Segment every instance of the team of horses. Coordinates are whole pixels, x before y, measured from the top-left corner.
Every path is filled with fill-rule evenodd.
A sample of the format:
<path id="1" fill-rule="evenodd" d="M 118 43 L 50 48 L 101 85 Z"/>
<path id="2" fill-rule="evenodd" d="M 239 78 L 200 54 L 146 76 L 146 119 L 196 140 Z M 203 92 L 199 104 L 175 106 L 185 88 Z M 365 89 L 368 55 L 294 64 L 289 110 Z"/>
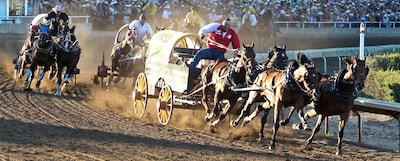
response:
<path id="1" fill-rule="evenodd" d="M 287 125 L 294 111 L 298 110 L 300 120 L 299 127 L 306 127 L 306 120 L 317 115 L 318 120 L 304 148 L 310 150 L 312 141 L 319 129 L 323 118 L 332 115 L 339 115 L 341 119 L 339 123 L 338 141 L 336 155 L 342 155 L 342 147 L 341 147 L 344 128 L 359 91 L 364 88 L 364 82 L 368 74 L 369 68 L 365 65 L 365 61 L 355 57 L 344 57 L 343 61 L 347 64 L 346 68 L 329 77 L 321 75 L 315 68 L 314 62 L 302 53 L 298 53 L 295 60 L 289 61 L 286 52 L 286 46 L 275 46 L 269 49 L 269 59 L 265 62 L 257 63 L 255 59 L 254 42 L 250 45 L 243 44 L 243 49 L 234 61 L 217 61 L 203 69 L 201 73 L 201 84 L 207 87 L 202 89 L 202 97 L 201 101 L 206 113 L 204 119 L 212 127 L 216 126 L 221 122 L 240 99 L 245 100 L 240 103 L 241 110 L 238 117 L 230 122 L 231 127 L 237 127 L 242 121 L 242 127 L 251 122 L 261 111 L 265 111 L 261 119 L 261 126 L 259 132 L 259 140 L 264 141 L 264 127 L 269 109 L 274 109 L 273 120 L 272 137 L 270 142 L 269 149 L 275 149 L 276 138 L 279 127 Z M 35 37 L 29 36 L 32 42 L 28 44 L 33 52 L 29 55 L 21 55 L 21 61 L 27 61 L 31 64 L 25 80 L 25 88 L 29 90 L 38 66 L 42 66 L 43 70 L 35 86 L 39 87 L 46 72 L 52 69 L 50 77 L 56 76 L 57 89 L 54 95 L 61 95 L 63 89 L 69 82 L 70 77 L 78 72 L 76 67 L 80 57 L 81 49 L 74 34 L 75 26 L 71 27 L 60 25 L 57 41 L 45 33 L 38 33 Z M 116 45 L 112 52 L 121 52 L 124 56 L 132 50 L 125 40 Z M 118 67 L 120 76 L 127 77 L 123 69 L 129 67 L 121 61 Z M 291 108 L 287 116 L 280 121 L 281 113 L 286 106 Z M 243 82 L 247 85 L 242 89 L 233 89 L 232 85 L 239 82 Z M 304 115 L 302 109 L 306 106 L 313 107 Z M 211 109 L 208 100 L 211 93 L 213 99 Z M 249 111 L 254 103 L 258 103 L 253 112 Z M 64 71 L 64 83 L 61 87 L 62 77 Z M 227 75 L 234 74 L 233 80 Z M 18 76 L 23 75 L 23 71 L 19 71 Z M 110 75 L 110 84 L 114 75 Z M 212 81 L 213 85 L 209 85 Z"/>
<path id="2" fill-rule="evenodd" d="M 24 82 L 24 86 L 25 90 L 31 90 L 31 84 L 35 76 L 35 72 L 39 67 L 43 68 L 35 85 L 36 88 L 39 88 L 44 77 L 47 71 L 51 70 L 51 73 L 49 75 L 49 80 L 56 76 L 57 80 L 56 79 L 57 89 L 54 95 L 61 95 L 63 90 L 69 82 L 70 77 L 74 75 L 79 73 L 77 66 L 80 57 L 81 51 L 78 41 L 74 33 L 76 26 L 70 27 L 65 24 L 59 25 L 59 32 L 55 39 L 47 33 L 42 32 L 34 33 L 34 31 L 29 32 L 29 38 L 22 49 L 25 50 L 25 45 L 29 46 L 29 51 L 24 51 L 19 53 L 19 61 L 24 62 L 18 74 L 18 78 L 22 77 L 26 63 L 30 64 L 26 78 Z M 64 79 L 64 83 L 61 88 L 61 84 L 63 79 Z M 64 72 L 64 78 L 62 76 Z"/>
<path id="3" fill-rule="evenodd" d="M 322 118 L 333 115 L 339 115 L 341 119 L 339 126 L 337 150 L 336 154 L 341 156 L 342 152 L 341 146 L 343 134 L 343 130 L 354 104 L 354 99 L 358 96 L 358 92 L 364 87 L 364 82 L 368 74 L 369 69 L 365 64 L 365 59 L 361 60 L 353 56 L 344 57 L 343 60 L 347 65 L 347 69 L 342 69 L 339 73 L 328 77 L 324 76 L 316 70 L 315 65 L 304 53 L 298 53 L 295 60 L 289 62 L 286 53 L 286 46 L 281 47 L 275 46 L 269 50 L 269 62 L 255 63 L 254 44 L 248 45 L 243 44 L 244 49 L 239 56 L 237 63 L 233 63 L 224 61 L 218 61 L 202 70 L 202 83 L 204 87 L 213 81 L 214 85 L 203 88 L 202 104 L 204 107 L 206 114 L 204 119 L 213 127 L 226 117 L 230 110 L 237 102 L 240 97 L 245 100 L 241 105 L 242 109 L 238 117 L 230 122 L 231 127 L 236 127 L 243 120 L 242 126 L 246 125 L 258 115 L 261 111 L 265 111 L 261 119 L 261 127 L 259 133 L 260 141 L 264 141 L 264 127 L 269 109 L 274 109 L 272 134 L 269 149 L 275 149 L 276 138 L 279 127 L 287 125 L 294 111 L 298 110 L 301 123 L 299 126 L 307 126 L 306 120 L 310 118 L 319 115 L 318 120 L 306 144 L 305 149 L 310 149 L 313 138 L 318 131 L 322 122 Z M 227 77 L 230 70 L 234 70 L 236 79 L 247 82 L 247 86 L 241 90 L 234 90 L 229 86 L 233 85 Z M 208 104 L 208 97 L 210 88 L 213 88 L 213 109 L 211 110 Z M 286 106 L 291 108 L 287 116 L 280 121 L 281 113 Z M 250 107 L 257 102 L 258 104 L 254 111 L 250 113 Z M 305 106 L 313 107 L 304 115 L 303 110 Z"/>

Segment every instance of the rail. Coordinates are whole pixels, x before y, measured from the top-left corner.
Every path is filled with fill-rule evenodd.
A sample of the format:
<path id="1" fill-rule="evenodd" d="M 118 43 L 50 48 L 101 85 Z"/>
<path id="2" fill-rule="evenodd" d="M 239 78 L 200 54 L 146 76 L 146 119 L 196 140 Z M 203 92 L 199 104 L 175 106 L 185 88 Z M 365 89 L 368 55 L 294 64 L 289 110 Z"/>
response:
<path id="1" fill-rule="evenodd" d="M 391 116 L 397 120 L 399 124 L 399 150 L 400 148 L 400 103 L 389 102 L 380 100 L 379 100 L 360 97 L 356 99 L 354 103 L 353 112 L 355 112 L 358 117 L 358 128 L 359 126 L 358 133 L 358 142 L 361 142 L 362 130 L 361 132 L 362 126 L 362 119 L 361 114 L 358 113 L 358 111 L 365 112 L 380 114 L 387 115 Z"/>
<path id="2" fill-rule="evenodd" d="M 0 24 L 3 23 L 8 23 L 21 24 L 23 22 L 30 21 L 36 16 L 0 16 Z M 69 16 L 70 22 L 71 23 L 75 23 L 75 21 L 81 23 L 89 23 L 90 17 L 91 16 Z"/>
<path id="3" fill-rule="evenodd" d="M 361 23 L 356 21 L 352 22 L 330 21 L 324 22 L 311 22 L 303 21 L 305 22 L 297 21 L 275 21 L 275 26 L 278 28 L 328 28 L 359 28 Z M 387 23 L 383 22 L 366 22 L 366 27 L 383 28 L 400 28 L 400 22 L 391 21 Z"/>

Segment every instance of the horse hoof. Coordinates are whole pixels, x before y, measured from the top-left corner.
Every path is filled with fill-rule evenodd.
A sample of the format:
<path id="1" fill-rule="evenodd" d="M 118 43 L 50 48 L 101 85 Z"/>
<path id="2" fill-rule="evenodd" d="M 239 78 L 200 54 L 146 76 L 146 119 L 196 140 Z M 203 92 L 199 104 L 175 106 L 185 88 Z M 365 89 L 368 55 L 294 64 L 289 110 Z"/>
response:
<path id="1" fill-rule="evenodd" d="M 342 155 L 342 151 L 338 151 L 337 150 L 336 155 L 341 156 Z"/>
<path id="2" fill-rule="evenodd" d="M 306 144 L 304 147 L 304 150 L 312 150 L 312 148 L 310 144 Z"/>
<path id="3" fill-rule="evenodd" d="M 215 124 L 211 122 L 208 122 L 208 125 L 211 127 L 215 127 Z"/>
<path id="4" fill-rule="evenodd" d="M 282 126 L 286 126 L 288 122 L 287 122 L 283 120 L 282 120 L 278 123 Z"/>
<path id="5" fill-rule="evenodd" d="M 275 146 L 269 146 L 269 150 L 275 150 Z"/>
<path id="6" fill-rule="evenodd" d="M 259 137 L 258 141 L 259 139 L 259 142 L 264 143 L 265 142 L 265 138 L 263 137 Z"/>
<path id="7" fill-rule="evenodd" d="M 235 127 L 239 124 L 235 121 L 231 121 L 230 124 L 232 127 Z"/>
<path id="8" fill-rule="evenodd" d="M 292 125 L 292 129 L 297 130 L 298 130 L 302 129 L 302 125 L 298 123 Z"/>
<path id="9" fill-rule="evenodd" d="M 39 88 L 41 83 L 42 82 L 37 82 L 35 85 L 36 88 Z"/>

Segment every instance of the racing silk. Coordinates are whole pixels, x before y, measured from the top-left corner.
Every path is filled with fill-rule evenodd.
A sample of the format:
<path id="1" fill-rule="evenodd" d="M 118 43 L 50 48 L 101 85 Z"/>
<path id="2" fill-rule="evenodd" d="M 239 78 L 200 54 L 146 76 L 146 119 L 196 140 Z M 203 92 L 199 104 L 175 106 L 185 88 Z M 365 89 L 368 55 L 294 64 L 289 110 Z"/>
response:
<path id="1" fill-rule="evenodd" d="M 199 35 L 204 35 L 209 34 L 207 42 L 209 48 L 212 48 L 220 52 L 225 53 L 226 53 L 227 49 L 229 45 L 232 41 L 232 45 L 233 49 L 240 49 L 240 41 L 238 35 L 234 30 L 230 28 L 225 32 L 224 32 L 221 24 L 219 23 L 212 23 L 202 27 L 199 31 Z M 221 47 L 219 47 L 217 43 L 221 44 L 226 47 L 225 48 Z"/>
<path id="2" fill-rule="evenodd" d="M 50 11 L 52 12 L 49 12 L 46 18 L 46 20 L 50 20 L 51 22 L 50 29 L 51 35 L 55 36 L 58 32 L 58 28 L 60 23 L 60 20 L 62 20 L 66 23 L 70 22 L 69 21 L 69 17 L 63 12 L 61 13 L 59 17 L 57 17 L 57 15 L 54 11 Z"/>
<path id="3" fill-rule="evenodd" d="M 135 37 L 138 44 L 140 44 L 144 43 L 144 37 L 147 36 L 149 38 L 151 38 L 152 34 L 152 29 L 150 25 L 147 22 L 142 25 L 139 20 L 133 20 L 129 25 L 129 29 L 132 31 L 131 36 L 133 36 Z"/>

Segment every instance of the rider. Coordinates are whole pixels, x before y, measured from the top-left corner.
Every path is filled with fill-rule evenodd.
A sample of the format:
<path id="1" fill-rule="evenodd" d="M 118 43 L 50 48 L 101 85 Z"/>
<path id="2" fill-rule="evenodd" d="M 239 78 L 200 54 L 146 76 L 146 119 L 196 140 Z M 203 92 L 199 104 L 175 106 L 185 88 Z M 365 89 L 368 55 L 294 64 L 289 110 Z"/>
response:
<path id="1" fill-rule="evenodd" d="M 52 36 L 56 36 L 58 33 L 58 29 L 59 25 L 63 24 L 64 22 L 67 26 L 68 25 L 69 19 L 68 15 L 64 12 L 62 12 L 63 8 L 62 9 L 61 5 L 56 5 L 48 14 L 46 18 L 46 20 L 50 20 L 51 21 L 50 30 L 50 35 Z"/>
<path id="2" fill-rule="evenodd" d="M 129 25 L 129 29 L 128 34 L 129 40 L 133 41 L 135 41 L 131 43 L 134 45 L 143 45 L 145 44 L 144 39 L 146 35 L 148 39 L 150 39 L 152 35 L 152 27 L 146 22 L 147 20 L 146 16 L 143 14 L 141 14 L 138 20 L 133 20 Z"/>
<path id="3" fill-rule="evenodd" d="M 201 59 L 209 59 L 218 60 L 216 59 L 225 60 L 226 62 L 225 54 L 230 43 L 232 43 L 232 46 L 236 55 L 239 51 L 240 47 L 240 41 L 238 35 L 234 29 L 230 28 L 231 21 L 228 17 L 227 19 L 224 19 L 222 23 L 211 23 L 207 25 L 200 28 L 199 33 L 202 39 L 207 35 L 205 34 L 209 34 L 207 41 L 208 48 L 203 49 L 198 51 L 190 65 L 191 68 L 196 68 L 196 66 Z"/>
<path id="4" fill-rule="evenodd" d="M 196 13 L 193 9 L 193 7 L 191 7 L 190 10 L 191 11 L 187 13 L 184 20 L 184 26 L 186 30 L 187 31 L 189 32 L 197 30 L 206 23 L 204 21 L 200 16 L 200 15 Z"/>
<path id="5" fill-rule="evenodd" d="M 220 25 L 220 23 L 211 23 L 207 25 L 202 27 L 199 31 L 199 35 L 201 35 L 202 40 L 206 34 L 209 34 L 207 41 L 208 48 L 203 49 L 198 51 L 190 65 L 191 70 L 195 76 L 196 67 L 198 63 L 201 59 L 210 59 L 217 60 L 217 59 L 221 60 L 226 61 L 225 54 L 227 50 L 230 43 L 232 43 L 233 50 L 235 55 L 239 54 L 240 46 L 240 41 L 238 35 L 234 29 L 230 28 L 231 21 L 229 18 L 225 18 Z M 232 80 L 233 75 L 231 71 L 230 80 Z M 237 84 L 233 83 L 235 86 Z"/>

